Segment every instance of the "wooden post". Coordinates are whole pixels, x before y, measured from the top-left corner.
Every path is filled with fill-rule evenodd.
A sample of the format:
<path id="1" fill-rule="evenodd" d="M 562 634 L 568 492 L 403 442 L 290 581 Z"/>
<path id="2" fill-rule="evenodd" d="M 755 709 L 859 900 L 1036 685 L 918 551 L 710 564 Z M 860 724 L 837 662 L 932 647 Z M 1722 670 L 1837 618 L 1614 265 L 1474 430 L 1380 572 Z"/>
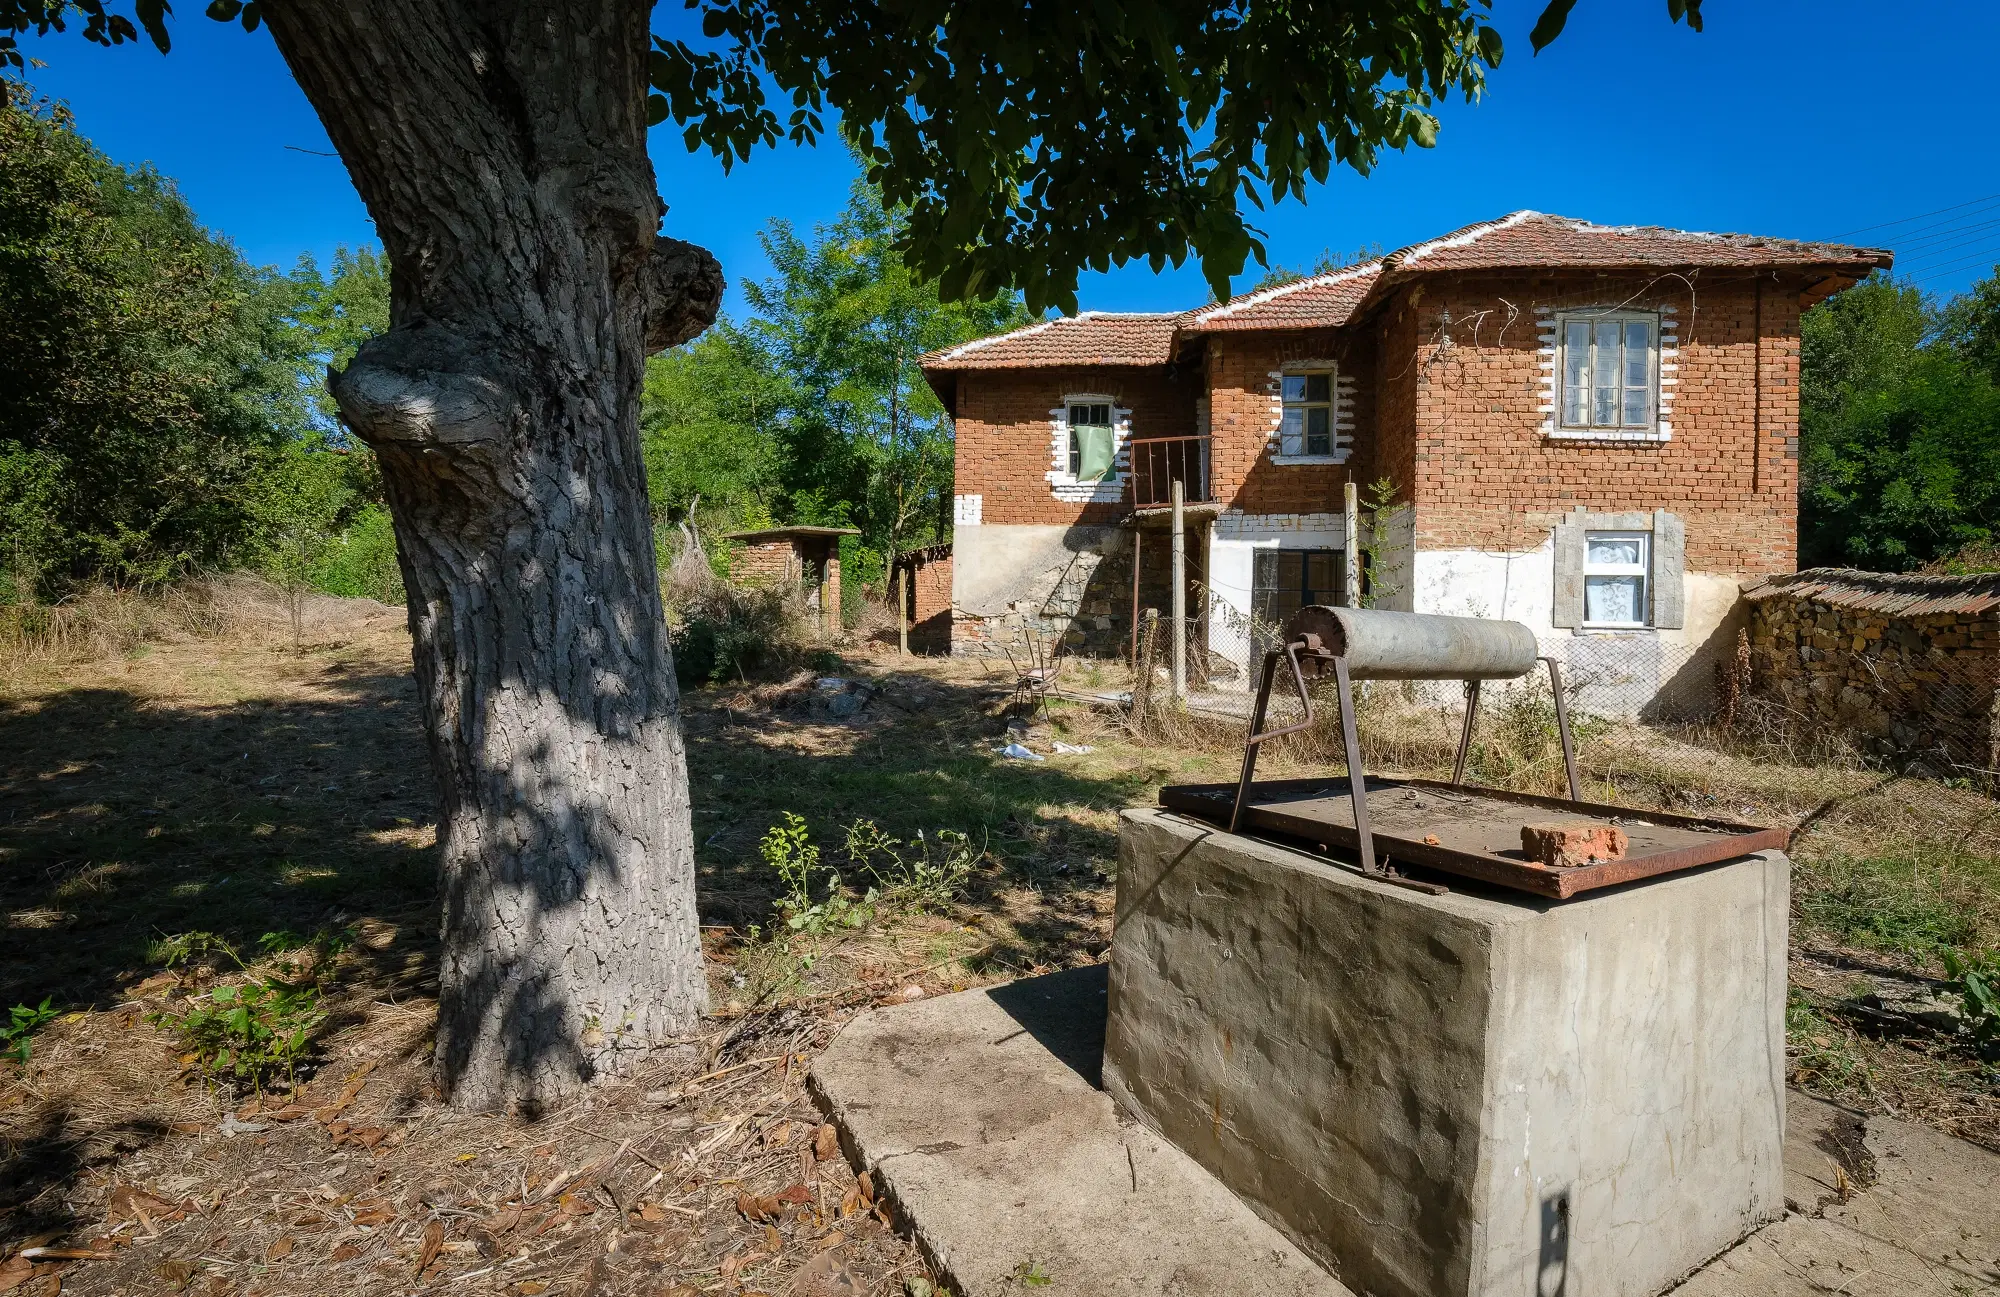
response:
<path id="1" fill-rule="evenodd" d="M 1356 485 L 1351 478 L 1344 485 L 1344 526 L 1345 548 L 1343 558 L 1345 569 L 1345 606 L 1360 607 L 1362 565 L 1359 540 L 1358 507 L 1358 494 Z"/>
<path id="2" fill-rule="evenodd" d="M 908 640 L 909 621 L 907 606 L 911 591 L 910 579 L 912 570 L 906 565 L 896 567 L 896 613 L 898 628 L 899 656 L 905 657 L 909 655 Z"/>
<path id="3" fill-rule="evenodd" d="M 1182 702 L 1186 694 L 1186 627 L 1184 483 L 1176 477 L 1172 482 L 1172 647 L 1172 696 L 1177 703 Z"/>
<path id="4" fill-rule="evenodd" d="M 1140 586 L 1143 534 L 1135 515 L 1133 520 L 1134 534 L 1134 548 L 1131 607 L 1132 611 L 1131 632 L 1132 640 L 1131 665 L 1135 673 L 1139 670 L 1140 662 L 1139 654 Z"/>

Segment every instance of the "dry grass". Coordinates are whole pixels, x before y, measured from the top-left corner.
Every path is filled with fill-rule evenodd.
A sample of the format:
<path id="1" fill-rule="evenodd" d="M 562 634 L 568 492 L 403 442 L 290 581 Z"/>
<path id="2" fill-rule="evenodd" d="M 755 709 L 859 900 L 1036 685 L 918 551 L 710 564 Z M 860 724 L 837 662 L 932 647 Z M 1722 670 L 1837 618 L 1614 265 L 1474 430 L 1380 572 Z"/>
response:
<path id="1" fill-rule="evenodd" d="M 891 1293 L 919 1266 L 909 1247 L 866 1210 L 840 1211 L 855 1181 L 840 1162 L 800 1164 L 813 1116 L 800 1086 L 813 1054 L 863 1006 L 1099 960 L 1109 942 L 1118 809 L 1153 800 L 1161 783 L 1230 779 L 1240 756 L 1242 723 L 1162 714 L 1139 728 L 1112 711 L 1057 701 L 1025 737 L 1045 754 L 1056 736 L 1096 750 L 1034 764 L 1000 758 L 1011 679 L 994 664 L 850 652 L 840 672 L 870 684 L 866 708 L 836 721 L 809 677 L 691 691 L 687 708 L 700 904 L 716 1017 L 686 1058 L 656 1074 L 611 1085 L 535 1121 L 451 1113 L 428 1088 L 436 925 L 432 815 L 401 612 L 360 602 L 318 605 L 305 653 L 293 652 L 283 607 L 248 587 L 210 596 L 218 615 L 111 614 L 155 631 L 85 635 L 16 653 L 0 674 L 0 1006 L 50 996 L 75 1014 L 43 1030 L 25 1072 L 0 1063 L 0 1243 L 110 1238 L 113 1259 L 70 1263 L 59 1278 L 66 1292 L 320 1293 L 370 1285 L 417 1286 L 428 1230 L 439 1244 L 422 1281 L 470 1292 L 643 1294 L 781 1289 L 824 1244 L 862 1292 Z M 1968 1053 L 1932 1036 L 1867 1034 L 1844 1014 L 1856 959 L 1914 978 L 1935 972 L 1936 917 L 1949 910 L 1972 941 L 2000 941 L 2000 816 L 1976 790 L 1788 761 L 1768 737 L 1733 748 L 1698 734 L 1586 726 L 1594 794 L 1811 823 L 1797 842 L 1794 1081 L 1866 1108 L 1897 1111 L 2000 1147 L 2000 1093 Z M 340 1113 L 278 1121 L 182 1075 L 178 1048 L 145 1020 L 184 988 L 158 972 L 157 939 L 199 927 L 251 947 L 263 931 L 353 924 L 362 937 L 341 959 L 304 1102 L 329 1107 L 368 1069 Z M 787 811 L 797 812 L 850 886 L 869 881 L 840 851 L 844 827 L 864 816 L 900 839 L 950 828 L 970 835 L 978 860 L 956 904 L 922 911 L 886 906 L 862 928 L 774 936 L 776 881 L 758 859 L 757 841 Z M 1456 739 L 1456 715 L 1381 689 L 1368 700 L 1369 761 L 1440 774 Z M 1553 734 L 1526 703 L 1492 710 L 1480 738 L 1480 777 L 1552 787 Z M 1325 729 L 1276 746 L 1263 769 L 1274 777 L 1338 764 Z M 738 1211 L 738 1193 L 771 1197 L 797 1182 L 809 1198 L 767 1224 Z M 1075 664 L 1072 684 L 1114 691 L 1124 683 L 1116 667 Z M 150 1225 L 132 1214 L 124 1185 L 157 1195 Z M 228 1136 L 217 1127 L 233 1111 L 266 1129 Z M 580 1166 L 594 1173 L 543 1192 Z M 1885 912 L 1908 920 L 1863 930 Z"/>

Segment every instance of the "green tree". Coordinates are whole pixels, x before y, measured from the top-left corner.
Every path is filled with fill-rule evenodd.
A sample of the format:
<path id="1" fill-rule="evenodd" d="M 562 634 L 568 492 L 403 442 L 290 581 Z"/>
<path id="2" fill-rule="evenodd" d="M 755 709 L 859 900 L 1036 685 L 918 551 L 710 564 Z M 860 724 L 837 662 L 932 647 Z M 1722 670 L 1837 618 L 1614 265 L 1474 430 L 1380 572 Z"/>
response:
<path id="1" fill-rule="evenodd" d="M 778 423 L 793 398 L 791 388 L 752 337 L 725 319 L 697 340 L 651 358 L 647 365 L 641 420 L 647 477 L 657 525 L 692 514 L 699 503 L 706 511 L 697 524 L 708 530 L 769 525 L 783 488 Z"/>
<path id="2" fill-rule="evenodd" d="M 251 272 L 233 248 L 202 230 L 170 182 L 149 168 L 120 168 L 78 135 L 65 109 L 18 94 L 0 108 L 0 393 L 0 541 L 18 598 L 53 593 L 90 578 L 148 585 L 226 559 L 245 537 L 238 488 L 305 411 L 285 364 L 282 313 L 288 286 Z"/>
<path id="3" fill-rule="evenodd" d="M 296 441 L 266 459 L 246 486 L 246 503 L 254 523 L 254 561 L 259 571 L 284 595 L 290 618 L 295 651 L 303 645 L 303 607 L 341 541 L 340 523 L 355 500 L 351 476 L 339 455 L 319 445 Z"/>
<path id="4" fill-rule="evenodd" d="M 1837 565 L 1900 571 L 1944 558 L 1967 546 L 1991 543 L 2000 527 L 2000 389 L 1980 350 L 1991 329 L 1992 280 L 1939 309 L 1913 287 L 1878 275 L 1808 311 L 1801 324 L 1800 436 L 1801 440 L 1800 543 L 1802 565 Z"/>
<path id="5" fill-rule="evenodd" d="M 773 221 L 760 238 L 777 274 L 745 290 L 758 315 L 747 325 L 794 390 L 779 431 L 785 450 L 784 471 L 790 511 L 796 521 L 857 526 L 891 571 L 898 555 L 924 536 L 941 541 L 949 535 L 954 456 L 951 423 L 918 366 L 925 353 L 1034 321 L 1015 292 L 1003 292 L 982 300 L 945 300 L 935 282 L 918 279 L 901 253 L 910 239 L 906 213 L 885 208 L 875 187 L 857 181 L 841 216 L 805 238 L 786 222 Z"/>
<path id="6" fill-rule="evenodd" d="M 721 270 L 704 251 L 656 233 L 664 210 L 645 152 L 645 127 L 675 117 L 692 145 L 735 157 L 783 134 L 811 141 L 834 111 L 892 207 L 909 209 L 904 262 L 954 299 L 1022 289 L 1031 308 L 1072 305 L 1082 267 L 1198 258 L 1219 293 L 1257 247 L 1238 200 L 1294 196 L 1338 163 L 1366 170 L 1381 148 L 1433 142 L 1437 97 L 1477 94 L 1502 48 L 1481 0 L 1102 6 L 857 6 L 820 0 L 697 0 L 710 49 L 647 37 L 651 0 L 556 6 L 513 0 L 212 0 L 209 16 L 268 28 L 374 217 L 398 273 L 390 327 L 329 380 L 346 425 L 378 453 L 407 581 L 417 678 L 441 790 L 444 912 L 436 1057 L 441 1085 L 460 1106 L 529 1108 L 691 1032 L 706 997 L 695 908 L 688 780 L 658 584 L 638 415 L 646 356 L 696 336 L 716 318 Z M 145 34 L 166 50 L 165 1 L 0 0 L 0 58 L 21 63 L 13 34 L 81 22 L 85 37 L 111 45 Z M 1553 0 L 1534 36 L 1545 44 L 1574 0 Z M 1695 0 L 1668 0 L 1669 14 L 1696 20 Z"/>

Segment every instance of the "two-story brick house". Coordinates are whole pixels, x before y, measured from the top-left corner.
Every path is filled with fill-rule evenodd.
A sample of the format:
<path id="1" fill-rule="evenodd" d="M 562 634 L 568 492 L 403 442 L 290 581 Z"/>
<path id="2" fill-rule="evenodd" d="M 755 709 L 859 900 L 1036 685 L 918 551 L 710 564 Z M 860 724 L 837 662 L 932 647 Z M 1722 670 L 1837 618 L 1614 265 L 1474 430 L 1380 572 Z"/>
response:
<path id="1" fill-rule="evenodd" d="M 1337 271 L 1178 314 L 1081 313 L 926 356 L 925 373 L 956 422 L 953 650 L 976 653 L 1040 628 L 1083 652 L 1122 652 L 1140 607 L 1166 608 L 1166 539 L 1158 517 L 1174 478 L 1190 503 L 1190 607 L 1203 613 L 1209 649 L 1241 667 L 1251 650 L 1247 624 L 1344 596 L 1344 483 L 1393 482 L 1396 502 L 1369 536 L 1374 601 L 1382 606 L 1521 619 L 1573 664 L 1602 653 L 1611 638 L 1632 675 L 1620 696 L 1639 707 L 1726 635 L 1742 579 L 1792 569 L 1796 548 L 1799 315 L 1810 304 L 1892 262 L 1888 252 L 1852 246 L 1646 227 L 1611 227 L 1524 210 Z"/>

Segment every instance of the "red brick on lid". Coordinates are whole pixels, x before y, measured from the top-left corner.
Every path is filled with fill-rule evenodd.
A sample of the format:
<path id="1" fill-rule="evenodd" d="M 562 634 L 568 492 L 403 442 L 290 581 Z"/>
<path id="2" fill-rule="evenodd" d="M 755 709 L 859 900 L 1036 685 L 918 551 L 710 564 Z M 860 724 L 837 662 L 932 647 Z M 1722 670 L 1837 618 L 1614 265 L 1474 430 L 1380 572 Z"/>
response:
<path id="1" fill-rule="evenodd" d="M 1627 850 L 1628 838 L 1624 830 L 1614 825 L 1585 822 L 1545 822 L 1524 825 L 1522 829 L 1522 846 L 1525 853 L 1543 865 L 1561 868 L 1575 868 L 1595 863 L 1622 859 Z"/>

